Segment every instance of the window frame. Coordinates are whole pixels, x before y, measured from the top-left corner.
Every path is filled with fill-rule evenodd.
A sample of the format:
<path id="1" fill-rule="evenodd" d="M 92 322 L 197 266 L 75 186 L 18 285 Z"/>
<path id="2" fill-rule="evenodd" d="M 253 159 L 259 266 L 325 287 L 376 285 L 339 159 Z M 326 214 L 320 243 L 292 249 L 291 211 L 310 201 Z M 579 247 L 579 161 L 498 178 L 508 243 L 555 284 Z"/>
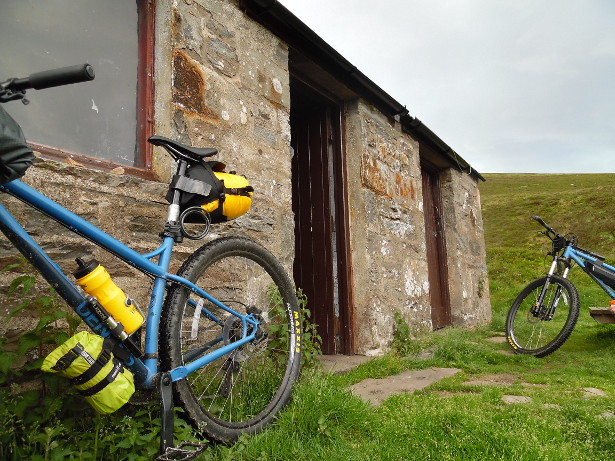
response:
<path id="1" fill-rule="evenodd" d="M 155 0 L 136 0 L 138 19 L 137 23 L 138 45 L 137 89 L 136 113 L 137 117 L 135 166 L 130 166 L 61 149 L 33 142 L 28 142 L 31 148 L 46 158 L 72 163 L 99 170 L 119 172 L 146 179 L 154 180 L 158 178 L 152 169 L 153 147 L 146 141 L 154 132 L 154 58 L 155 36 Z"/>

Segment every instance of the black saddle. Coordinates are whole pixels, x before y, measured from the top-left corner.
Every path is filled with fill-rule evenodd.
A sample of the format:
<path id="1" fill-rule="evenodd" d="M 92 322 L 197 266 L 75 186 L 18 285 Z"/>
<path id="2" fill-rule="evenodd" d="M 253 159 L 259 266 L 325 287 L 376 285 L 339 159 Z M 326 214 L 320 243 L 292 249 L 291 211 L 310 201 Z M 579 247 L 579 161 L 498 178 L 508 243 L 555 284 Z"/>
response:
<path id="1" fill-rule="evenodd" d="M 173 158 L 177 159 L 180 158 L 194 162 L 198 162 L 205 158 L 213 156 L 217 154 L 218 150 L 214 148 L 200 148 L 189 146 L 161 136 L 151 136 L 147 141 L 153 145 L 165 148 Z"/>

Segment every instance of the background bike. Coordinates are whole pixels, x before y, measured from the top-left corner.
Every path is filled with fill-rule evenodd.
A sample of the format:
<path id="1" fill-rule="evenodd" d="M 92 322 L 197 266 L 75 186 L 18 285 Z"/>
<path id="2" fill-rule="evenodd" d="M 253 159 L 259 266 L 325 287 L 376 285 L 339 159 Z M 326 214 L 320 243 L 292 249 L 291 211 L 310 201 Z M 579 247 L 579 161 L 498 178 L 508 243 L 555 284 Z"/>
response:
<path id="1" fill-rule="evenodd" d="M 185 446 L 173 447 L 173 398 L 183 408 L 191 421 L 205 436 L 221 441 L 234 441 L 242 434 L 258 432 L 272 420 L 289 399 L 293 384 L 299 373 L 301 358 L 301 319 L 294 287 L 284 269 L 271 253 L 259 244 L 246 238 L 228 237 L 214 240 L 197 249 L 174 275 L 168 272 L 174 244 L 185 239 L 201 239 L 207 235 L 210 224 L 235 217 L 226 207 L 234 194 L 251 197 L 248 188 L 225 184 L 219 178 L 231 179 L 222 172 L 213 170 L 207 159 L 217 153 L 216 149 L 195 148 L 155 135 L 148 141 L 165 149 L 177 163 L 177 173 L 169 186 L 167 219 L 160 234 L 161 246 L 147 254 L 140 254 L 17 179 L 1 184 L 0 191 L 13 196 L 147 275 L 152 281 L 152 290 L 144 327 L 128 327 L 128 321 L 113 317 L 106 293 L 96 297 L 81 282 L 97 265 L 85 256 L 77 260 L 75 276 L 80 283 L 72 282 L 31 237 L 5 207 L 0 203 L 0 230 L 96 334 L 113 342 L 112 353 L 125 369 L 130 370 L 138 387 L 159 390 L 161 405 L 161 459 L 189 459 L 199 452 Z M 0 102 L 23 100 L 27 89 L 39 89 L 91 80 L 95 77 L 92 67 L 86 64 L 33 74 L 26 78 L 16 78 L 0 83 Z M 132 300 L 123 296 L 124 309 L 132 308 Z M 191 229 L 195 222 L 201 228 L 197 233 Z"/>
<path id="2" fill-rule="evenodd" d="M 532 217 L 546 229 L 542 233 L 552 241 L 552 249 L 547 254 L 553 258 L 547 276 L 534 280 L 522 290 L 512 304 L 507 316 L 506 325 L 506 337 L 509 344 L 516 353 L 533 355 L 537 357 L 543 357 L 556 351 L 570 336 L 578 319 L 580 307 L 580 301 L 577 289 L 567 277 L 575 263 L 604 290 L 611 300 L 615 299 L 615 267 L 604 263 L 605 258 L 591 251 L 578 247 L 576 236 L 561 236 L 538 216 Z M 602 323 L 615 323 L 615 316 L 608 307 L 603 309 L 593 309 L 592 316 Z"/>

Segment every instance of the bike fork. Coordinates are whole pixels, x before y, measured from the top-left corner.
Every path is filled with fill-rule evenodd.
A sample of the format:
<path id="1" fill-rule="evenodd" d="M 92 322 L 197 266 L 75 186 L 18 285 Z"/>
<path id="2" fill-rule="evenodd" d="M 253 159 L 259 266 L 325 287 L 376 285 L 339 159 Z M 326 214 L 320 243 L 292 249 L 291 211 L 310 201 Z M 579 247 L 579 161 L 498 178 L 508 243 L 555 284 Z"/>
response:
<path id="1" fill-rule="evenodd" d="M 558 259 L 554 259 L 536 304 L 532 309 L 531 313 L 536 317 L 542 317 L 542 320 L 551 320 L 559 303 L 562 292 L 562 287 L 558 284 L 554 297 L 546 311 L 543 305 L 545 298 L 547 294 L 548 288 L 551 283 L 551 279 L 557 268 Z M 569 267 L 566 267 L 562 275 L 563 279 L 567 277 L 569 271 Z"/>

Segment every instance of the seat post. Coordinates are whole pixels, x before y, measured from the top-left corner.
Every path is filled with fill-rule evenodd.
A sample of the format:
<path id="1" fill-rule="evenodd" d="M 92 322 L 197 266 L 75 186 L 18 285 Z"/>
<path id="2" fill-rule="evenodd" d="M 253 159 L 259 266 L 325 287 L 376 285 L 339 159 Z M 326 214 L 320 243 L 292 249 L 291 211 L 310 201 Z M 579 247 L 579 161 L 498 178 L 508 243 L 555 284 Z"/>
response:
<path id="1" fill-rule="evenodd" d="M 180 211 L 180 204 L 181 192 L 178 190 L 173 190 L 173 197 L 170 203 L 169 208 L 167 219 L 167 223 L 177 223 L 179 219 Z M 184 176 L 186 172 L 188 161 L 181 159 L 177 159 L 177 176 Z"/>

